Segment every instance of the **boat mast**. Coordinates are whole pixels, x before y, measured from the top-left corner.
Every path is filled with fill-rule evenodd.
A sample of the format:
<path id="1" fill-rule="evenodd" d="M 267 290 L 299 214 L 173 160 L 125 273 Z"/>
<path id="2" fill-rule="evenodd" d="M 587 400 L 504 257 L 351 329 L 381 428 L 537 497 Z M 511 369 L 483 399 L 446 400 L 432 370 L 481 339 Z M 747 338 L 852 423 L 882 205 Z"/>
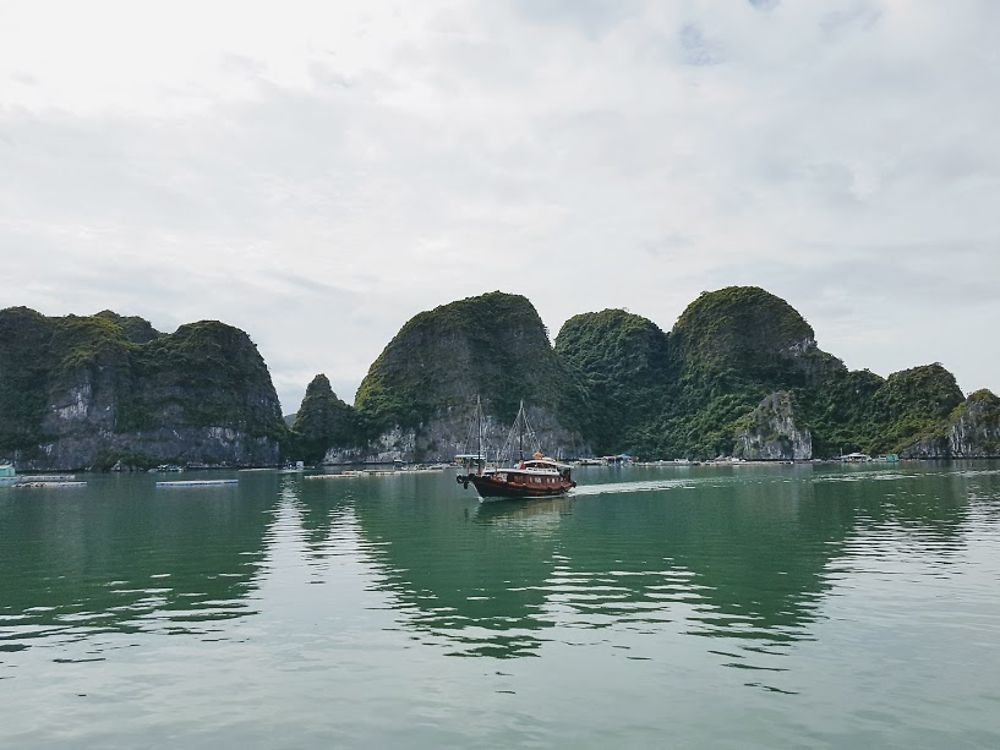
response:
<path id="1" fill-rule="evenodd" d="M 518 415 L 518 423 L 519 431 L 518 435 L 519 447 L 519 460 L 523 461 L 523 442 L 524 420 L 524 407 L 523 400 L 521 400 Z"/>
<path id="2" fill-rule="evenodd" d="M 478 440 L 477 449 L 477 474 L 482 474 L 484 461 L 483 462 L 482 449 L 482 413 L 481 400 L 479 395 L 477 395 L 477 436 Z"/>

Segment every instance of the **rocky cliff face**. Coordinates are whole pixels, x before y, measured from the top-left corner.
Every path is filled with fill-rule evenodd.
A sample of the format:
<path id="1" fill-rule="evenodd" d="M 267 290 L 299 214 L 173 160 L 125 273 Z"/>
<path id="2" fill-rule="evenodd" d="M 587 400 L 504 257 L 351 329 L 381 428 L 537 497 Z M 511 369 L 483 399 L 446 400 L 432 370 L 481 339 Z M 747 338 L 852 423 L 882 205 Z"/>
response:
<path id="1" fill-rule="evenodd" d="M 812 458 L 812 438 L 810 430 L 797 426 L 793 395 L 782 391 L 769 395 L 744 420 L 736 435 L 734 456 L 748 460 L 807 460 Z"/>
<path id="2" fill-rule="evenodd" d="M 849 372 L 838 359 L 819 349 L 810 325 L 787 303 L 757 287 L 732 287 L 704 294 L 688 306 L 669 334 L 646 319 L 619 309 L 583 314 L 566 321 L 553 349 L 537 312 L 524 297 L 496 292 L 451 303 L 417 315 L 405 325 L 372 365 L 352 408 L 336 397 L 324 376 L 314 379 L 290 432 L 282 420 L 267 368 L 245 332 L 208 320 L 163 335 L 142 319 L 105 311 L 93 316 L 46 317 L 24 307 L 0 311 L 0 461 L 14 460 L 21 469 L 71 469 L 109 466 L 119 461 L 139 467 L 163 462 L 253 465 L 277 463 L 280 439 L 288 456 L 333 462 L 365 460 L 442 460 L 474 448 L 472 426 L 476 396 L 484 402 L 488 448 L 493 453 L 503 442 L 522 398 L 545 452 L 566 455 L 626 451 L 647 457 L 713 457 L 720 454 L 779 459 L 834 456 L 849 450 L 928 457 L 975 457 L 999 454 L 997 397 L 985 390 L 964 399 L 952 374 L 936 363 L 881 377 L 865 370 Z"/>
<path id="3" fill-rule="evenodd" d="M 243 465 L 276 463 L 283 428 L 277 398 L 264 362 L 246 333 L 213 320 L 187 325 L 170 335 L 159 334 L 144 320 L 118 316 L 107 311 L 95 316 L 48 318 L 23 307 L 0 311 L 0 458 L 12 459 L 21 470 L 106 468 L 118 462 L 139 467 L 164 462 Z"/>
<path id="4" fill-rule="evenodd" d="M 579 373 L 585 396 L 582 413 L 597 419 L 582 419 L 584 437 L 608 451 L 623 450 L 649 456 L 702 458 L 734 454 L 781 457 L 807 453 L 804 433 L 796 439 L 790 425 L 776 432 L 798 445 L 788 450 L 762 438 L 772 428 L 766 415 L 769 394 L 789 393 L 795 408 L 794 425 L 808 424 L 813 453 L 821 457 L 838 456 L 842 451 L 899 452 L 928 436 L 948 443 L 939 429 L 963 398 L 953 376 L 938 363 L 908 369 L 883 378 L 866 370 L 849 372 L 840 360 L 818 348 L 813 330 L 801 315 L 783 300 L 757 287 L 731 287 L 703 294 L 686 308 L 669 334 L 663 334 L 650 322 L 619 310 L 577 316 L 567 322 L 555 347 L 569 369 Z M 965 455 L 982 454 L 976 437 L 960 449 Z M 746 422 L 761 419 L 760 432 L 746 432 Z M 921 450 L 939 454 L 946 449 L 927 445 Z"/>
<path id="5" fill-rule="evenodd" d="M 879 427 L 876 438 L 871 443 L 869 452 L 878 453 L 889 451 L 905 454 L 909 446 L 926 436 L 937 434 L 949 416 L 965 399 L 952 374 L 937 362 L 904 370 L 890 375 L 874 395 L 871 408 Z"/>
<path id="6" fill-rule="evenodd" d="M 296 458 L 311 464 L 322 461 L 328 450 L 332 448 L 341 449 L 354 447 L 358 439 L 357 418 L 354 409 L 335 395 L 328 379 L 324 374 L 318 374 L 309 385 L 301 405 L 291 426 L 291 446 L 288 452 Z"/>
<path id="7" fill-rule="evenodd" d="M 947 420 L 922 438 L 902 451 L 902 456 L 920 458 L 983 458 L 1000 456 L 1000 398 L 988 390 L 981 390 L 972 394 L 950 414 Z"/>
<path id="8" fill-rule="evenodd" d="M 537 312 L 525 297 L 496 292 L 448 304 L 417 315 L 406 324 L 373 364 L 358 391 L 356 407 L 367 441 L 365 452 L 369 458 L 415 460 L 446 460 L 467 449 L 476 396 L 480 397 L 489 420 L 489 439 L 494 444 L 514 418 L 520 401 L 524 399 L 531 423 L 541 441 L 543 449 L 550 454 L 575 452 L 583 442 L 567 422 L 564 408 L 574 381 L 554 353 Z M 335 452 L 328 459 L 358 455 L 357 451 L 346 454 Z"/>
<path id="9" fill-rule="evenodd" d="M 965 402 L 957 409 L 950 422 L 947 432 L 950 456 L 957 458 L 1000 457 L 1000 398 L 988 390 L 984 389 L 971 394 Z"/>
<path id="10" fill-rule="evenodd" d="M 439 411 L 430 419 L 415 428 L 406 428 L 396 425 L 379 433 L 374 439 L 355 447 L 331 447 L 325 455 L 324 464 L 369 463 L 387 463 L 395 461 L 451 461 L 456 454 L 477 451 L 474 401 L 464 405 Z M 526 413 L 529 424 L 537 439 L 537 445 L 524 439 L 524 454 L 529 457 L 537 448 L 551 456 L 575 456 L 579 452 L 590 452 L 578 436 L 565 428 L 547 407 L 526 404 Z M 483 424 L 483 450 L 492 461 L 510 437 L 512 423 L 486 413 Z M 518 458 L 516 439 L 513 443 L 513 458 Z"/>
<path id="11" fill-rule="evenodd" d="M 671 331 L 671 396 L 668 407 L 650 433 L 662 435 L 658 445 L 661 452 L 674 456 L 707 457 L 732 454 L 736 448 L 734 437 L 743 422 L 768 395 L 782 390 L 798 394 L 817 388 L 818 384 L 847 370 L 839 360 L 819 349 L 812 327 L 788 303 L 758 287 L 730 287 L 703 294 L 686 308 Z"/>

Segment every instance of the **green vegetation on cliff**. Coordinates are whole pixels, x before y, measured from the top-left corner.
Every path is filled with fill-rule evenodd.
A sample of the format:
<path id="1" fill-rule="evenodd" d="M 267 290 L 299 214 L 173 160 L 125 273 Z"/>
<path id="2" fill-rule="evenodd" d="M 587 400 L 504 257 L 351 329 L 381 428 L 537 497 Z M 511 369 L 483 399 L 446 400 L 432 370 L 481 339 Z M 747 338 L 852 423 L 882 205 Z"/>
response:
<path id="1" fill-rule="evenodd" d="M 617 310 L 576 316 L 567 322 L 557 341 L 556 350 L 568 367 L 580 373 L 587 399 L 581 420 L 585 438 L 604 451 L 624 450 L 648 456 L 704 458 L 732 454 L 735 435 L 746 430 L 751 415 L 766 396 L 786 391 L 797 428 L 810 431 L 814 456 L 829 457 L 844 451 L 897 452 L 929 436 L 941 434 L 950 413 L 964 400 L 952 375 L 938 364 L 914 368 L 883 378 L 868 371 L 849 372 L 838 359 L 818 349 L 809 323 L 785 301 L 757 287 L 731 287 L 703 294 L 686 308 L 669 335 L 662 335 L 652 322 Z"/>
<path id="2" fill-rule="evenodd" d="M 291 457 L 314 463 L 321 461 L 329 448 L 345 448 L 354 446 L 359 440 L 356 415 L 353 408 L 335 396 L 328 379 L 324 374 L 319 374 L 310 382 L 291 429 L 291 447 L 286 451 Z"/>
<path id="3" fill-rule="evenodd" d="M 47 389 L 50 367 L 49 345 L 52 337 L 50 320 L 29 308 L 19 307 L 0 310 L 0 448 L 35 448 L 42 440 L 41 423 L 45 413 L 47 401 Z"/>
<path id="4" fill-rule="evenodd" d="M 803 394 L 804 417 L 813 432 L 813 449 L 815 455 L 825 457 L 835 456 L 855 451 L 872 452 L 883 425 L 874 407 L 874 396 L 884 385 L 886 380 L 869 370 L 853 371 L 845 370 L 834 374 L 816 387 Z"/>
<path id="5" fill-rule="evenodd" d="M 93 317 L 107 320 L 117 324 L 123 331 L 127 339 L 133 343 L 144 344 L 163 334 L 153 328 L 150 322 L 138 316 L 122 316 L 109 309 L 96 313 Z"/>
<path id="6" fill-rule="evenodd" d="M 668 337 L 658 326 L 643 317 L 618 309 L 609 309 L 601 312 L 580 314 L 569 319 L 560 330 L 555 343 L 555 352 L 575 375 L 588 396 L 577 402 L 577 420 L 595 452 L 610 453 L 643 442 L 644 438 L 639 432 L 652 415 L 659 414 L 664 407 L 666 376 L 668 368 Z"/>
<path id="7" fill-rule="evenodd" d="M 646 318 L 616 309 L 574 316 L 564 324 L 553 347 L 538 313 L 525 297 L 497 292 L 464 299 L 419 314 L 406 323 L 374 362 L 359 389 L 354 409 L 336 397 L 324 375 L 313 379 L 290 430 L 282 420 L 269 373 L 254 344 L 243 331 L 216 321 L 200 321 L 163 335 L 145 320 L 105 310 L 93 316 L 46 317 L 24 307 L 0 310 L 0 455 L 44 459 L 60 445 L 64 456 L 99 455 L 106 464 L 124 456 L 136 465 L 203 439 L 246 456 L 276 456 L 276 440 L 285 441 L 285 455 L 318 462 L 329 448 L 349 449 L 375 445 L 426 455 L 445 453 L 464 439 L 472 404 L 479 395 L 494 432 L 512 420 L 522 399 L 544 424 L 550 440 L 569 452 L 582 443 L 601 453 L 625 451 L 644 456 L 701 458 L 732 454 L 738 441 L 749 455 L 801 455 L 809 445 L 818 458 L 851 451 L 927 456 L 989 456 L 1000 450 L 1000 400 L 985 390 L 964 399 L 951 373 L 936 363 L 881 377 L 866 370 L 849 372 L 840 360 L 818 349 L 810 324 L 785 301 L 757 287 L 730 287 L 702 295 L 688 306 L 668 334 Z M 143 454 L 142 440 L 159 441 L 153 454 Z M 260 441 L 256 447 L 234 446 L 247 438 Z"/>
<path id="8" fill-rule="evenodd" d="M 703 293 L 685 309 L 671 331 L 671 347 L 680 370 L 689 375 L 734 371 L 743 379 L 785 379 L 796 369 L 787 365 L 800 355 L 815 350 L 814 332 L 798 312 L 782 299 L 757 287 L 729 287 L 716 291 Z"/>
<path id="9" fill-rule="evenodd" d="M 647 433 L 651 439 L 637 448 L 646 453 L 671 456 L 708 457 L 731 454 L 741 419 L 754 410 L 767 395 L 782 390 L 795 393 L 844 368 L 840 361 L 817 348 L 812 327 L 785 301 L 757 287 L 730 287 L 702 294 L 686 308 L 670 332 L 671 366 L 665 376 L 670 394 L 667 407 Z"/>
<path id="10" fill-rule="evenodd" d="M 557 408 L 565 402 L 574 383 L 551 348 L 544 325 L 531 303 L 523 296 L 494 292 L 447 304 L 419 314 L 406 323 L 371 366 L 358 391 L 355 406 L 370 436 L 392 427 L 416 428 L 435 415 L 456 409 L 466 413 L 477 394 L 482 397 L 485 410 L 506 422 L 514 419 L 520 401 Z"/>
<path id="11" fill-rule="evenodd" d="M 201 321 L 180 326 L 174 334 L 156 337 L 145 345 L 133 347 L 132 366 L 133 380 L 138 386 L 124 403 L 119 430 L 146 429 L 165 422 L 194 427 L 223 426 L 242 431 L 251 436 L 282 437 L 284 426 L 266 365 L 251 340 L 242 330 L 217 321 Z"/>
<path id="12" fill-rule="evenodd" d="M 212 320 L 182 326 L 172 335 L 159 334 L 143 319 L 123 317 L 109 311 L 93 316 L 46 317 L 24 307 L 0 310 L 0 450 L 37 454 L 40 446 L 72 433 L 76 441 L 100 442 L 101 436 L 185 427 L 230 429 L 252 437 L 280 437 L 284 432 L 277 401 L 267 368 L 250 338 L 240 330 Z"/>
<path id="13" fill-rule="evenodd" d="M 915 442 L 941 430 L 947 418 L 965 399 L 953 376 L 939 362 L 898 372 L 889 376 L 882 387 L 873 396 L 873 407 L 879 430 L 870 447 L 873 452 L 883 452 L 889 450 L 899 452 Z"/>

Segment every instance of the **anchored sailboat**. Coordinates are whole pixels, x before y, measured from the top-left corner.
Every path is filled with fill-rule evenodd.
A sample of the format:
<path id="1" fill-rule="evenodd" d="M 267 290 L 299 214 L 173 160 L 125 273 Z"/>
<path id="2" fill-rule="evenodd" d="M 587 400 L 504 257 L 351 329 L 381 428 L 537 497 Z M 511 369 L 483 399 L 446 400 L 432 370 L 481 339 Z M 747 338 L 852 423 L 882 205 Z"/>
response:
<path id="1" fill-rule="evenodd" d="M 547 497 L 564 494 L 577 485 L 571 478 L 571 467 L 548 458 L 540 451 L 535 433 L 528 424 L 523 401 L 520 407 L 506 442 L 498 457 L 497 468 L 487 469 L 483 447 L 482 414 L 481 403 L 477 398 L 477 453 L 462 455 L 467 461 L 468 473 L 457 476 L 457 482 L 467 489 L 471 483 L 483 499 Z M 507 468 L 500 468 L 500 464 L 510 459 L 516 438 L 518 460 Z M 525 460 L 524 452 L 526 438 L 534 450 L 532 458 Z"/>

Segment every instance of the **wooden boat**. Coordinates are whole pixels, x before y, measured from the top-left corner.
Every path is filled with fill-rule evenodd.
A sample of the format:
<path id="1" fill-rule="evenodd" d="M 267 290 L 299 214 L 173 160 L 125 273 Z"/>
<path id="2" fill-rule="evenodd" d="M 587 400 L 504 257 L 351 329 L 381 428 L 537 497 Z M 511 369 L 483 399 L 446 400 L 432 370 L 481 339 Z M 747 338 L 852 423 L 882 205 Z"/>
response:
<path id="1" fill-rule="evenodd" d="M 519 462 L 516 466 L 509 468 L 488 469 L 479 474 L 472 473 L 457 477 L 458 482 L 466 488 L 471 483 L 482 498 L 525 498 L 558 496 L 564 494 L 577 485 L 571 478 L 571 467 L 544 457 Z"/>
<path id="2" fill-rule="evenodd" d="M 527 422 L 523 401 L 504 447 L 499 454 L 497 464 L 501 463 L 503 457 L 513 450 L 515 433 L 520 457 L 516 463 L 507 468 L 495 467 L 488 470 L 483 445 L 482 412 L 481 403 L 477 400 L 477 435 L 478 449 L 475 454 L 463 454 L 464 457 L 474 456 L 474 460 L 465 462 L 469 473 L 457 475 L 456 479 L 466 490 L 471 483 L 483 499 L 552 497 L 564 494 L 577 485 L 572 479 L 570 466 L 545 457 L 540 450 L 536 450 L 532 458 L 525 461 L 523 454 L 525 437 L 537 445 L 537 440 Z"/>

